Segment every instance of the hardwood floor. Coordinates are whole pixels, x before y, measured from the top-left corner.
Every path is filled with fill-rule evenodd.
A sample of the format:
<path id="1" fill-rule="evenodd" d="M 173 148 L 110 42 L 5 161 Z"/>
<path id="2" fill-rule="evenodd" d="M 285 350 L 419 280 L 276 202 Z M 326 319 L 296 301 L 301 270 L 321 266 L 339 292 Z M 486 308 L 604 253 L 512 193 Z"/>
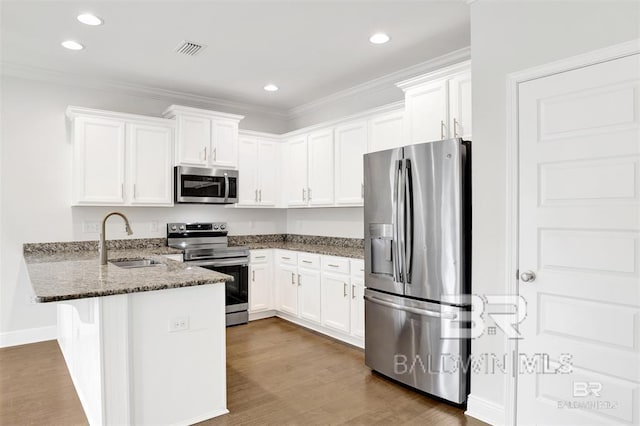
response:
<path id="1" fill-rule="evenodd" d="M 462 410 L 431 399 L 372 374 L 364 364 L 364 352 L 276 318 L 271 318 L 227 329 L 228 414 L 202 423 L 199 425 L 276 424 L 364 424 L 485 425 L 479 421 L 465 416 Z M 0 349 L 0 425 L 81 425 L 87 422 L 57 344 L 52 341 Z"/>

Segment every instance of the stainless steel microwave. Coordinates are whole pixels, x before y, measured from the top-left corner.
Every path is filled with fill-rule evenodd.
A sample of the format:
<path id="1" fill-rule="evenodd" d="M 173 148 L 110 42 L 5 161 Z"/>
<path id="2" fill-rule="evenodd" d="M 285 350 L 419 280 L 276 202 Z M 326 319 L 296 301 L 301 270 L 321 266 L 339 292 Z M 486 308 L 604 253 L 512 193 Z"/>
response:
<path id="1" fill-rule="evenodd" d="M 180 166 L 176 166 L 174 170 L 175 200 L 176 203 L 219 204 L 231 204 L 238 202 L 238 171 L 234 170 Z"/>

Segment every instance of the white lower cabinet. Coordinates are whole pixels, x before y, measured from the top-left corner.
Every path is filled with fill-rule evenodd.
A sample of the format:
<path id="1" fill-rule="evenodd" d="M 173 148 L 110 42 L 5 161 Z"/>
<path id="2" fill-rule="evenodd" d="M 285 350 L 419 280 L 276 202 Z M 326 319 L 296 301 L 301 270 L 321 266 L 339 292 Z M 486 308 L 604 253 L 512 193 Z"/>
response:
<path id="1" fill-rule="evenodd" d="M 300 317 L 320 324 L 321 322 L 321 286 L 320 271 L 316 270 L 299 267 L 298 270 L 298 276 Z"/>
<path id="2" fill-rule="evenodd" d="M 365 326 L 364 321 L 365 318 L 364 313 L 364 261 L 351 259 L 351 264 L 351 334 L 355 337 L 364 339 L 364 330 Z"/>
<path id="3" fill-rule="evenodd" d="M 349 275 L 329 273 L 323 271 L 322 276 L 322 325 L 329 328 L 346 333 L 350 333 L 350 279 Z"/>
<path id="4" fill-rule="evenodd" d="M 297 316 L 298 314 L 298 285 L 297 276 L 296 253 L 284 251 L 279 251 L 276 260 L 277 264 L 276 277 L 276 284 L 278 296 L 278 310 Z"/>
<path id="5" fill-rule="evenodd" d="M 273 270 L 271 258 L 271 250 L 253 250 L 250 254 L 249 277 L 249 312 L 252 313 L 270 310 L 273 308 Z"/>

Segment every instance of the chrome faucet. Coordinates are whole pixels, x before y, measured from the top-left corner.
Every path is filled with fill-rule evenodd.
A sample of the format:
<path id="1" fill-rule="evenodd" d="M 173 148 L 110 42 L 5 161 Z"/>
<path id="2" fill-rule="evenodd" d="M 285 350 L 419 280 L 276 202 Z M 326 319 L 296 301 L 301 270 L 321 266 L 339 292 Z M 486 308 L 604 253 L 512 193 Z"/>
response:
<path id="1" fill-rule="evenodd" d="M 122 213 L 114 211 L 106 214 L 102 220 L 101 227 L 100 239 L 99 244 L 99 249 L 100 259 L 101 265 L 107 265 L 108 255 L 107 257 L 106 236 L 106 222 L 109 217 L 113 215 L 117 215 L 121 217 L 125 222 L 125 229 L 128 235 L 132 235 L 133 233 L 128 220 L 126 216 Z"/>

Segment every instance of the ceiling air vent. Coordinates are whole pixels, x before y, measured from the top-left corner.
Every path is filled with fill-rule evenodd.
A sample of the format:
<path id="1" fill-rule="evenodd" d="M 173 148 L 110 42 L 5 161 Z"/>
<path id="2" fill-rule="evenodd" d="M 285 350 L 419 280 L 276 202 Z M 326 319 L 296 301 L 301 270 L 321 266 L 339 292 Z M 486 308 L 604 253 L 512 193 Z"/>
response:
<path id="1" fill-rule="evenodd" d="M 188 41 L 183 41 L 176 47 L 175 51 L 178 53 L 190 56 L 194 56 L 198 54 L 202 50 L 207 47 L 205 46 L 194 42 Z"/>

